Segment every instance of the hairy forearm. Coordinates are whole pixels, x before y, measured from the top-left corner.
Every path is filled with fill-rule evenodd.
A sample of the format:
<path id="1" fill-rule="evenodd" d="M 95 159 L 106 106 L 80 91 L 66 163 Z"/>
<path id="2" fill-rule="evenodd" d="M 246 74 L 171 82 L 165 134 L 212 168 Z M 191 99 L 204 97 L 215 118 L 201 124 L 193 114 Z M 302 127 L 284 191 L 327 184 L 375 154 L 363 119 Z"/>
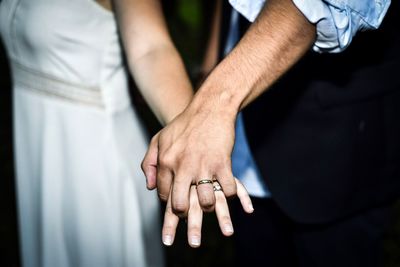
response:
<path id="1" fill-rule="evenodd" d="M 161 123 L 165 124 L 172 120 L 175 116 L 182 112 L 190 101 L 193 93 L 191 85 L 183 63 L 169 35 L 163 16 L 159 0 L 114 0 L 114 8 L 116 12 L 118 23 L 128 62 L 131 73 L 140 91 L 154 113 Z"/>
<path id="2" fill-rule="evenodd" d="M 235 48 L 214 70 L 203 84 L 196 95 L 193 103 L 202 109 L 206 108 L 213 109 L 217 107 L 222 107 L 225 113 L 229 113 L 235 116 L 239 110 L 243 108 L 265 91 L 291 67 L 297 62 L 310 47 L 315 39 L 315 28 L 294 5 L 291 0 L 269 0 L 259 16 Z"/>

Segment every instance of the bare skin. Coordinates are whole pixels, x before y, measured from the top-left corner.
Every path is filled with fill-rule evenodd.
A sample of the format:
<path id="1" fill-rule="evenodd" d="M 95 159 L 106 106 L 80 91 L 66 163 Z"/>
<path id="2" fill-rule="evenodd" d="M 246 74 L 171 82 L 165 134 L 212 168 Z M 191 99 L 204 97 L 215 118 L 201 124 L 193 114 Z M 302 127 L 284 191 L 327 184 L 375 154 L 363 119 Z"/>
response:
<path id="1" fill-rule="evenodd" d="M 201 245 L 201 234 L 203 211 L 199 202 L 197 190 L 195 185 L 191 185 L 189 194 L 190 198 L 190 205 L 187 218 L 187 229 L 188 244 L 195 249 Z M 215 191 L 215 196 L 216 200 L 215 211 L 221 232 L 225 236 L 231 236 L 234 232 L 234 230 L 229 211 L 228 204 L 223 191 Z M 171 205 L 171 195 L 170 193 L 167 203 L 164 219 L 162 234 L 163 243 L 168 246 L 172 245 L 174 240 L 179 221 L 179 217 L 174 212 Z M 235 178 L 236 185 L 238 189 L 237 191 L 237 195 L 245 212 L 250 214 L 254 211 L 251 200 L 244 186 Z"/>
<path id="2" fill-rule="evenodd" d="M 231 170 L 231 157 L 234 141 L 234 127 L 237 113 L 270 87 L 274 82 L 297 62 L 311 46 L 315 39 L 316 32 L 315 25 L 311 24 L 290 0 L 268 0 L 259 16 L 235 48 L 211 73 L 196 93 L 193 99 L 186 109 L 154 137 L 142 164 L 148 181 L 149 188 L 158 188 L 159 196 L 166 201 L 171 198 L 171 209 L 175 214 L 182 215 L 187 214 L 190 206 L 189 193 L 191 185 L 203 179 L 217 179 L 223 188 L 226 197 L 231 197 L 237 194 L 237 186 Z M 200 205 L 204 211 L 214 211 L 216 198 L 211 185 L 197 186 L 198 199 Z"/>
<path id="3" fill-rule="evenodd" d="M 173 120 L 178 114 L 184 110 L 193 96 L 193 90 L 181 59 L 168 33 L 167 27 L 162 12 L 160 0 L 114 0 L 113 4 L 127 59 L 131 73 L 140 91 L 161 124 L 165 125 Z M 189 244 L 194 247 L 198 246 L 201 238 L 198 234 L 201 230 L 202 212 L 198 202 L 196 190 L 191 190 L 191 208 L 188 215 L 189 226 L 188 235 Z M 170 205 L 166 209 L 163 231 L 164 235 L 163 240 L 166 245 L 172 244 L 179 218 L 176 214 L 171 212 Z M 217 201 L 219 209 L 217 213 L 222 232 L 229 236 L 233 231 L 226 231 L 227 227 L 233 228 L 230 217 L 225 215 L 230 213 L 222 193 L 216 192 L 220 196 Z M 245 206 L 245 211 L 252 212 L 250 199 L 243 186 L 240 197 Z M 145 172 L 155 171 L 155 169 L 145 169 Z M 186 195 L 189 199 L 189 190 Z"/>

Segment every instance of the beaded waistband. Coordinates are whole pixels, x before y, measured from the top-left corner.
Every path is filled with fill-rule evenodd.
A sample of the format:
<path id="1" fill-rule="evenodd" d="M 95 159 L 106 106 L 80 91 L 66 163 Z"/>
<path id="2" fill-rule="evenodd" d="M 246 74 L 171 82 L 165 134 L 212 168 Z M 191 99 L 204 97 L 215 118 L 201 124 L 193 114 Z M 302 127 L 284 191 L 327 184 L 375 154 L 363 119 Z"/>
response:
<path id="1" fill-rule="evenodd" d="M 38 93 L 72 102 L 94 106 L 101 108 L 104 108 L 100 88 L 85 86 L 68 82 L 58 78 L 35 70 L 15 62 L 11 62 L 12 70 L 13 80 L 18 87 Z"/>

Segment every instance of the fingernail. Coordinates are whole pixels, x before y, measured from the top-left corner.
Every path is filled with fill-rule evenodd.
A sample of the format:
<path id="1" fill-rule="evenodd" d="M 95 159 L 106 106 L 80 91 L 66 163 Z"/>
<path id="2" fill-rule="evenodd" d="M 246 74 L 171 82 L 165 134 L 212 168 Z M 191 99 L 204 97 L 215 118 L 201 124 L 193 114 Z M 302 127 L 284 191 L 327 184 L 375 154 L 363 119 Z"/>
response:
<path id="1" fill-rule="evenodd" d="M 191 237 L 190 241 L 191 245 L 195 246 L 199 246 L 200 244 L 200 238 L 196 236 L 192 236 L 194 237 Z"/>
<path id="2" fill-rule="evenodd" d="M 248 207 L 251 212 L 255 211 L 254 210 L 254 208 L 252 204 L 249 204 Z"/>
<path id="3" fill-rule="evenodd" d="M 166 235 L 163 237 L 163 241 L 164 245 L 168 246 L 172 245 L 172 236 L 170 235 Z"/>
<path id="4" fill-rule="evenodd" d="M 228 233 L 233 233 L 234 231 L 232 225 L 228 224 L 227 223 L 224 227 L 224 230 Z"/>

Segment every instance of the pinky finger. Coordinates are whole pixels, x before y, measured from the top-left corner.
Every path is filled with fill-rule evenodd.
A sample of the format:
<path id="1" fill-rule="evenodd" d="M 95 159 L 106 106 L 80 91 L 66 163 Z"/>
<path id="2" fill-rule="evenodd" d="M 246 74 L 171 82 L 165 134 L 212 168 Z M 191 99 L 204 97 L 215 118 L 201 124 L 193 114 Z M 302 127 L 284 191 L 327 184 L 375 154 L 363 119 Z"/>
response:
<path id="1" fill-rule="evenodd" d="M 252 213 L 254 210 L 251 199 L 247 191 L 241 182 L 236 178 L 235 179 L 237 187 L 237 195 L 245 212 L 248 213 Z"/>

